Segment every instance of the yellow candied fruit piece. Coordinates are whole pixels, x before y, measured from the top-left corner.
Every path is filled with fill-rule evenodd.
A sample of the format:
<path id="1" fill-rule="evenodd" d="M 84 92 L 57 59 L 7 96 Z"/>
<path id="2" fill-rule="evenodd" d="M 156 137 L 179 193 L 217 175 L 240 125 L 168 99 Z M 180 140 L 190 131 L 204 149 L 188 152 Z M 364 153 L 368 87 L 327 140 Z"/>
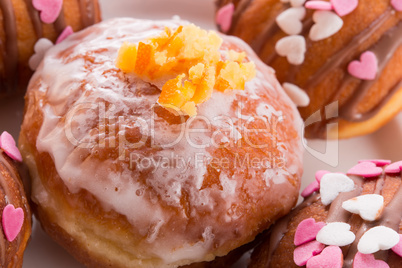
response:
<path id="1" fill-rule="evenodd" d="M 160 50 L 164 50 L 165 48 L 177 34 L 181 32 L 182 28 L 182 26 L 179 26 L 173 34 L 171 28 L 165 27 L 165 31 L 159 36 L 152 38 L 152 43 L 156 44 L 157 46 Z"/>
<path id="2" fill-rule="evenodd" d="M 234 61 L 240 63 L 241 63 L 245 60 L 246 56 L 245 52 L 238 52 L 231 50 L 228 51 L 229 60 Z"/>
<path id="3" fill-rule="evenodd" d="M 215 84 L 215 67 L 210 67 L 206 69 L 205 70 L 202 77 L 202 78 L 198 84 L 197 82 L 197 87 L 194 95 L 192 99 L 191 100 L 198 104 L 202 103 L 206 101 L 211 97 Z"/>
<path id="4" fill-rule="evenodd" d="M 199 28 L 194 25 L 189 25 L 186 27 L 184 27 L 182 32 L 176 37 L 182 39 L 184 44 L 178 56 L 180 60 L 181 59 L 196 60 L 207 62 L 215 62 L 219 60 L 221 56 L 219 50 L 222 43 L 222 39 L 214 32 L 208 32 Z"/>
<path id="5" fill-rule="evenodd" d="M 197 114 L 196 105 L 193 101 L 190 101 L 183 105 L 180 109 L 182 111 L 191 117 L 196 115 Z"/>
<path id="6" fill-rule="evenodd" d="M 148 82 L 157 81 L 166 81 L 162 87 L 162 91 L 157 103 L 167 108 L 181 111 L 191 116 L 196 116 L 196 105 L 207 101 L 211 96 L 214 89 L 221 91 L 236 89 L 243 90 L 245 83 L 253 78 L 256 73 L 254 63 L 246 62 L 246 53 L 229 50 L 226 55 L 229 60 L 223 61 L 220 49 L 223 41 L 216 32 L 202 30 L 193 24 L 179 27 L 174 31 L 168 28 L 158 36 L 141 42 L 137 45 L 124 43 L 119 51 L 116 66 L 126 73 L 135 73 Z"/>
<path id="7" fill-rule="evenodd" d="M 118 57 L 116 62 L 116 66 L 120 69 L 125 72 L 132 72 L 135 68 L 137 53 L 137 47 L 136 45 L 125 42 L 120 49 L 118 53 Z"/>
<path id="8" fill-rule="evenodd" d="M 218 76 L 219 87 L 218 91 L 223 91 L 228 89 L 237 90 L 244 90 L 245 82 L 251 80 L 256 75 L 255 71 L 255 67 L 254 63 L 250 62 L 246 63 L 239 63 L 230 61 L 226 61 L 223 65 Z"/>
<path id="9" fill-rule="evenodd" d="M 243 76 L 247 82 L 253 79 L 256 75 L 256 68 L 254 62 L 246 62 L 248 63 L 244 63 L 240 64 L 240 65 L 242 72 Z M 244 86 L 243 84 L 243 88 L 244 90 Z"/>
<path id="10" fill-rule="evenodd" d="M 204 75 L 205 68 L 205 64 L 201 63 L 198 63 L 198 64 L 190 68 L 189 73 L 189 78 L 192 82 L 197 84 L 201 82 Z"/>

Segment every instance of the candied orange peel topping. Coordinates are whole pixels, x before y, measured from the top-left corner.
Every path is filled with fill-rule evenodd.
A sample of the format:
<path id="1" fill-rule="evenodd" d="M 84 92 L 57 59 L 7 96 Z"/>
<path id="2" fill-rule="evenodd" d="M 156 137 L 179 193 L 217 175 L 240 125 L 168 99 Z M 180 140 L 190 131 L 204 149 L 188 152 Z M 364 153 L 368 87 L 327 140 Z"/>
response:
<path id="1" fill-rule="evenodd" d="M 194 25 L 190 25 L 180 26 L 174 31 L 166 27 L 164 32 L 158 36 L 136 44 L 124 43 L 119 50 L 116 66 L 126 73 L 135 73 L 146 81 L 165 81 L 158 102 L 163 107 L 177 111 L 181 111 L 190 116 L 195 116 L 197 112 L 196 105 L 207 101 L 211 96 L 214 89 L 223 92 L 227 90 L 244 90 L 245 83 L 255 77 L 256 73 L 254 62 L 246 62 L 246 56 L 244 52 L 228 51 L 224 61 L 220 50 L 223 40 L 213 31 L 205 31 Z"/>

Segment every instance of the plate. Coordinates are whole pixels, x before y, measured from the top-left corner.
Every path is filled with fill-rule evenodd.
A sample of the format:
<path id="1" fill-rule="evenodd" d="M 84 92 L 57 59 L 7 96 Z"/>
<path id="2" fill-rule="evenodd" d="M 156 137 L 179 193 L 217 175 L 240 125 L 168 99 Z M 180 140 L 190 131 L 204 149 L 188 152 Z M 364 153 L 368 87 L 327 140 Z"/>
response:
<path id="1" fill-rule="evenodd" d="M 308 140 L 305 145 L 304 170 L 302 188 L 309 184 L 314 178 L 315 171 L 319 169 L 326 169 L 332 171 L 346 171 L 360 159 L 375 158 L 389 159 L 396 161 L 402 159 L 402 139 L 398 138 L 402 136 L 402 113 L 374 134 L 348 140 L 336 141 Z M 214 11 L 213 0 L 113 0 L 100 0 L 104 19 L 126 16 L 147 19 L 168 19 L 175 15 L 208 29 L 216 29 L 213 23 Z M 84 267 L 72 258 L 67 252 L 54 242 L 42 231 L 38 222 L 34 220 L 32 237 L 25 254 L 23 268 L 55 268 L 69 268 L 73 267 L 80 268 Z M 23 111 L 23 100 L 19 99 L 0 100 L 0 130 L 7 130 L 17 139 Z"/>

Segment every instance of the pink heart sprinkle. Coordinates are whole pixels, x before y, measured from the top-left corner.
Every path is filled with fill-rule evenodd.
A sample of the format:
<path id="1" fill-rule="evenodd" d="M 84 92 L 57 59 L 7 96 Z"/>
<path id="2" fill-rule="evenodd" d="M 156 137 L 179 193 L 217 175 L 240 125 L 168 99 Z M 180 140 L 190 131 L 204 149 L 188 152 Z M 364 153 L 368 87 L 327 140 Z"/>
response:
<path id="1" fill-rule="evenodd" d="M 322 252 L 322 251 L 325 247 L 325 245 L 315 240 L 300 246 L 295 249 L 294 252 L 293 258 L 296 265 L 300 266 L 304 266 L 308 261 L 310 259 L 314 256 Z"/>
<path id="2" fill-rule="evenodd" d="M 220 28 L 220 30 L 224 32 L 224 33 L 228 32 L 231 27 L 232 22 L 232 18 L 235 8 L 235 7 L 233 3 L 229 3 L 231 4 L 228 4 L 219 9 L 216 16 L 216 22 Z"/>
<path id="3" fill-rule="evenodd" d="M 376 166 L 380 167 L 385 166 L 390 164 L 391 162 L 390 160 L 376 159 L 368 159 L 364 160 L 359 160 L 358 163 L 367 162 L 371 162 L 375 164 L 376 164 Z"/>
<path id="4" fill-rule="evenodd" d="M 319 190 L 320 187 L 318 182 L 315 180 L 311 183 L 302 191 L 301 196 L 303 197 L 307 197 L 311 195 L 313 193 Z"/>
<path id="5" fill-rule="evenodd" d="M 326 10 L 328 11 L 333 9 L 333 7 L 331 3 L 330 2 L 320 1 L 310 1 L 306 2 L 305 6 L 307 9 L 322 10 Z"/>
<path id="6" fill-rule="evenodd" d="M 376 260 L 373 254 L 363 254 L 359 252 L 357 252 L 354 259 L 353 263 L 353 267 L 356 268 L 389 268 L 389 265 L 385 262 L 381 260 Z"/>
<path id="7" fill-rule="evenodd" d="M 67 26 L 59 36 L 56 41 L 56 44 L 58 44 L 64 40 L 69 36 L 74 33 L 74 32 L 71 26 Z"/>
<path id="8" fill-rule="evenodd" d="M 20 152 L 16 146 L 16 144 L 14 138 L 7 132 L 5 131 L 1 134 L 0 139 L 0 146 L 3 151 L 11 158 L 14 160 L 21 162 L 22 161 L 22 157 Z"/>
<path id="9" fill-rule="evenodd" d="M 332 4 L 333 8 L 335 11 L 339 16 L 344 16 L 350 13 L 354 10 L 355 10 L 358 5 L 358 0 L 332 0 L 330 1 Z"/>
<path id="10" fill-rule="evenodd" d="M 16 238 L 20 231 L 22 227 L 24 220 L 24 213 L 21 207 L 16 209 L 15 208 L 12 204 L 8 204 L 3 210 L 2 219 L 3 230 L 8 241 L 12 241 Z"/>
<path id="11" fill-rule="evenodd" d="M 390 174 L 398 173 L 402 171 L 402 161 L 397 161 L 399 162 L 395 162 L 389 165 L 385 168 L 385 173 L 392 173 Z"/>
<path id="12" fill-rule="evenodd" d="M 391 0 L 391 4 L 395 10 L 400 11 L 402 11 L 402 0 Z"/>
<path id="13" fill-rule="evenodd" d="M 331 173 L 331 172 L 324 170 L 318 170 L 315 175 L 315 177 L 318 183 L 320 183 L 322 177 L 326 174 Z"/>
<path id="14" fill-rule="evenodd" d="M 326 224 L 323 222 L 317 222 L 317 224 L 313 218 L 309 218 L 300 222 L 296 230 L 294 239 L 294 243 L 297 247 L 298 246 L 308 242 L 316 239 L 317 234 Z"/>
<path id="15" fill-rule="evenodd" d="M 309 268 L 342 268 L 343 264 L 343 257 L 342 250 L 337 246 L 328 246 L 320 254 L 313 257 L 308 260 L 307 263 L 306 267 Z"/>
<path id="16" fill-rule="evenodd" d="M 400 239 L 398 243 L 399 244 L 396 244 L 393 248 L 392 246 L 392 251 L 401 257 L 402 257 L 402 234 L 399 234 Z"/>
<path id="17" fill-rule="evenodd" d="M 36 9 L 41 12 L 40 17 L 43 22 L 47 24 L 51 24 L 55 22 L 57 18 L 58 18 L 61 11 L 62 10 L 63 0 L 33 0 L 32 3 L 35 9 Z"/>
<path id="18" fill-rule="evenodd" d="M 360 79 L 365 80 L 372 80 L 376 77 L 378 69 L 378 61 L 376 56 L 373 52 L 369 51 L 367 51 L 362 54 L 359 61 L 352 61 L 348 66 L 348 72 L 353 76 Z"/>
<path id="19" fill-rule="evenodd" d="M 347 174 L 350 175 L 354 175 L 361 176 L 367 178 L 376 177 L 382 174 L 383 170 L 382 168 L 376 166 L 376 164 L 371 162 L 362 162 L 360 163 L 348 170 Z"/>

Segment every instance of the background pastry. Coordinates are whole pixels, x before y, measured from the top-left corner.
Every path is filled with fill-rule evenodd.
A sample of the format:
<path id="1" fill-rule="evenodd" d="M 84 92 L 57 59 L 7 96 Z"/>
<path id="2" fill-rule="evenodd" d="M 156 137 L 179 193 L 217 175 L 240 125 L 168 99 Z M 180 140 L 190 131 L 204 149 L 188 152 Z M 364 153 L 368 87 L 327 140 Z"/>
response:
<path id="1" fill-rule="evenodd" d="M 129 19 L 115 19 L 98 24 L 72 36 L 50 50 L 32 79 L 26 97 L 26 111 L 20 137 L 20 148 L 33 176 L 32 197 L 37 215 L 45 230 L 79 260 L 88 266 L 139 267 L 173 267 L 199 261 L 208 261 L 248 242 L 280 216 L 286 214 L 296 202 L 301 172 L 301 120 L 294 105 L 281 89 L 270 68 L 266 67 L 241 40 L 203 31 L 194 26 L 179 26 L 183 21 L 149 21 Z M 69 72 L 69 77 L 59 74 Z M 239 86 L 236 90 L 229 88 Z"/>
<path id="2" fill-rule="evenodd" d="M 402 195 L 401 172 L 402 161 L 392 163 L 387 160 L 364 160 L 347 172 L 347 176 L 341 173 L 330 173 L 326 171 L 319 171 L 316 175 L 316 180 L 305 189 L 302 194 L 306 199 L 288 215 L 279 221 L 273 228 L 268 238 L 253 252 L 250 267 L 305 267 L 365 267 L 402 267 L 402 234 L 401 223 L 402 213 L 401 204 Z M 317 266 L 317 262 L 321 262 L 321 266 Z"/>
<path id="3" fill-rule="evenodd" d="M 306 137 L 322 138 L 327 135 L 336 139 L 338 133 L 336 128 L 326 130 L 329 123 L 339 122 L 339 138 L 346 138 L 370 133 L 381 127 L 401 110 L 402 96 L 402 69 L 400 65 L 402 57 L 401 36 L 402 31 L 401 8 L 396 1 L 371 0 L 367 1 L 283 1 L 275 0 L 253 1 L 242 0 L 238 1 L 217 0 L 217 23 L 223 32 L 237 36 L 249 43 L 263 61 L 275 69 L 279 81 L 287 84 L 286 88 L 292 91 L 296 88 L 302 89 L 307 93 L 311 100 L 308 106 L 299 108 L 303 119 L 307 120 Z M 339 108 L 334 111 L 333 104 Z"/>
<path id="4" fill-rule="evenodd" d="M 22 267 L 24 252 L 31 234 L 31 213 L 20 175 L 17 167 L 21 161 L 21 155 L 18 150 L 12 137 L 9 133 L 3 132 L 0 137 L 0 211 L 1 219 L 0 242 L 0 266 L 5 268 L 18 267 Z"/>
<path id="5" fill-rule="evenodd" d="M 8 0 L 0 1 L 0 96 L 10 95 L 17 92 L 24 93 L 32 71 L 28 64 L 30 58 L 34 53 L 34 47 L 39 39 L 44 38 L 49 40 L 54 43 L 60 36 L 64 36 L 68 33 L 79 30 L 100 21 L 100 13 L 98 0 L 56 0 L 52 1 L 40 0 L 20 0 L 16 1 Z"/>

